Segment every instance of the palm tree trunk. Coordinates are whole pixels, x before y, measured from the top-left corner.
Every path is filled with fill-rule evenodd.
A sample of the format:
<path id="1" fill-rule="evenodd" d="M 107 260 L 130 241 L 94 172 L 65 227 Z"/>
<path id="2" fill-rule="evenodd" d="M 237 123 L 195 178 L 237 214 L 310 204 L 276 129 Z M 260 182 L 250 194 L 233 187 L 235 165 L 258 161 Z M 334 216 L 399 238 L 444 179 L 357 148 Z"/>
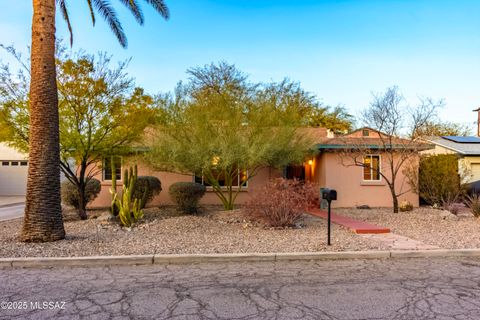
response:
<path id="1" fill-rule="evenodd" d="M 56 84 L 55 53 L 55 0 L 33 0 L 32 40 L 31 49 L 30 119 L 29 146 L 29 161 L 25 215 L 22 233 L 22 240 L 28 242 L 34 241 L 38 242 L 53 241 L 63 239 L 65 235 L 61 211 L 60 184 L 60 170 L 58 96 Z"/>

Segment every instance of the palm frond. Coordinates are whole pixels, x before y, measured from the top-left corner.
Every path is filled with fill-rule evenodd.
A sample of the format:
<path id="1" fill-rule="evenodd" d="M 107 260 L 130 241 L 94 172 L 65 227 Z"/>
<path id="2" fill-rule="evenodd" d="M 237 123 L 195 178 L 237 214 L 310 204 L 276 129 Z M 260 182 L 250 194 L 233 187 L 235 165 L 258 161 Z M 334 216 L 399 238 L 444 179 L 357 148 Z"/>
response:
<path id="1" fill-rule="evenodd" d="M 170 15 L 170 13 L 165 1 L 161 0 L 144 0 L 149 4 L 165 19 L 169 19 Z"/>
<path id="2" fill-rule="evenodd" d="M 117 38 L 121 46 L 125 48 L 128 42 L 120 22 L 115 11 L 111 5 L 107 0 L 92 0 L 92 3 L 95 9 L 102 15 L 114 34 Z"/>
<path id="3" fill-rule="evenodd" d="M 96 19 L 95 16 L 94 8 L 93 8 L 91 0 L 87 0 L 87 3 L 89 8 L 92 21 L 93 26 L 95 26 Z"/>
<path id="4" fill-rule="evenodd" d="M 142 25 L 144 24 L 144 17 L 140 7 L 138 5 L 136 1 L 137 0 L 120 0 L 121 3 L 130 10 L 133 15 L 139 24 Z"/>
<path id="5" fill-rule="evenodd" d="M 57 3 L 59 7 L 63 17 L 67 25 L 69 31 L 70 37 L 70 46 L 74 45 L 73 44 L 73 32 L 70 20 L 67 6 L 65 0 L 57 0 Z"/>

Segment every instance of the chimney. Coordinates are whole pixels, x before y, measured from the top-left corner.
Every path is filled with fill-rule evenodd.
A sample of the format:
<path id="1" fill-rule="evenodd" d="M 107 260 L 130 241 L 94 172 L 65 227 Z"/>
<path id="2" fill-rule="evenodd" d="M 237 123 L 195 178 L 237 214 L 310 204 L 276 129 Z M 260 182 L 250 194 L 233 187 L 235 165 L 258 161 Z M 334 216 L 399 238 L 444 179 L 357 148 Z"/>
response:
<path id="1" fill-rule="evenodd" d="M 478 113 L 477 124 L 477 136 L 479 136 L 480 138 L 480 108 L 476 108 L 478 109 L 473 110 L 473 112 L 477 112 Z"/>

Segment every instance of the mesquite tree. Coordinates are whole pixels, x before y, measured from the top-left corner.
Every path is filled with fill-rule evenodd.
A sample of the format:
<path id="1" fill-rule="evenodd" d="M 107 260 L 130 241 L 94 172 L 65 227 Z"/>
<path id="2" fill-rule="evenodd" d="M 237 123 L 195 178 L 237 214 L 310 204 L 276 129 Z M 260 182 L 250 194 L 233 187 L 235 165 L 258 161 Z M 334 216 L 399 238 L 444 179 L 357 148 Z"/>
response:
<path id="1" fill-rule="evenodd" d="M 288 90 L 266 90 L 265 86 L 249 83 L 247 77 L 232 65 L 222 63 L 189 70 L 190 80 L 187 84 L 178 86 L 175 98 L 165 99 L 165 110 L 167 114 L 164 123 L 158 126 L 151 151 L 147 154 L 147 158 L 157 169 L 196 175 L 198 180 L 212 189 L 222 202 L 226 210 L 232 210 L 238 195 L 250 179 L 256 175 L 261 167 L 280 167 L 293 163 L 302 163 L 313 144 L 308 138 L 297 133 L 303 119 L 293 99 L 288 99 L 292 92 Z"/>

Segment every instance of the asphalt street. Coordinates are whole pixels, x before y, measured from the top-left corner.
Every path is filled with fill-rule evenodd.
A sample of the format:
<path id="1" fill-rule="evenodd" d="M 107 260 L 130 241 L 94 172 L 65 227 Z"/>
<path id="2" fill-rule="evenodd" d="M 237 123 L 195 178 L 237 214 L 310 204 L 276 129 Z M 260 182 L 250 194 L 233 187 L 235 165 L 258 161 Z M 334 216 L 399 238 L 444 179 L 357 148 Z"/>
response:
<path id="1" fill-rule="evenodd" d="M 290 262 L 240 263 L 128 267 L 92 268 L 14 269 L 0 270 L 0 319 L 7 319 L 350 319 L 480 319 L 480 258 L 438 259 L 418 259 Z"/>
<path id="2" fill-rule="evenodd" d="M 10 206 L 0 207 L 0 221 L 8 220 L 23 217 L 25 205 L 24 204 L 20 204 L 18 205 L 14 205 Z"/>

